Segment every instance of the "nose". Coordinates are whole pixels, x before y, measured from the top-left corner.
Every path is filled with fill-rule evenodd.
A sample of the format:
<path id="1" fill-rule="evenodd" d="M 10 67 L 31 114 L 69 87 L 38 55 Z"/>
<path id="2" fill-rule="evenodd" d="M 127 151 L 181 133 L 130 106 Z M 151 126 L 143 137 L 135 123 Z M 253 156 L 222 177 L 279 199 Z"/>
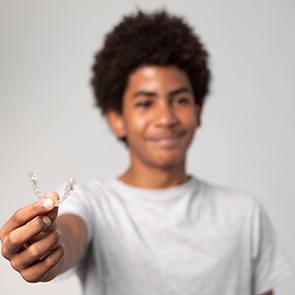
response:
<path id="1" fill-rule="evenodd" d="M 157 115 L 157 126 L 162 127 L 171 128 L 177 125 L 178 125 L 179 122 L 172 104 L 167 103 L 163 103 L 158 106 Z"/>

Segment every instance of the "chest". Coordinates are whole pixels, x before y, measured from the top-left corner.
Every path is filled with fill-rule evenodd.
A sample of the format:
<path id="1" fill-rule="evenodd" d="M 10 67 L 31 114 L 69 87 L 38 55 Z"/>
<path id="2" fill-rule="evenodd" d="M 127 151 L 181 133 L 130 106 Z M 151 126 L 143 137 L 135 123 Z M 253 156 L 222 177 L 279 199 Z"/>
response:
<path id="1" fill-rule="evenodd" d="M 211 278 L 215 279 L 231 269 L 236 269 L 240 263 L 244 263 L 245 254 L 248 243 L 245 239 L 245 229 L 240 223 L 236 224 L 232 222 L 224 223 L 213 222 L 209 223 L 204 220 L 200 219 L 196 222 L 192 222 L 187 219 L 172 220 L 168 218 L 150 220 L 142 218 L 133 218 L 130 216 L 124 222 L 105 228 L 100 234 L 100 239 L 105 263 L 111 272 L 120 272 L 122 276 L 131 277 L 151 276 L 155 280 L 161 278 L 181 280 L 199 280 Z"/>

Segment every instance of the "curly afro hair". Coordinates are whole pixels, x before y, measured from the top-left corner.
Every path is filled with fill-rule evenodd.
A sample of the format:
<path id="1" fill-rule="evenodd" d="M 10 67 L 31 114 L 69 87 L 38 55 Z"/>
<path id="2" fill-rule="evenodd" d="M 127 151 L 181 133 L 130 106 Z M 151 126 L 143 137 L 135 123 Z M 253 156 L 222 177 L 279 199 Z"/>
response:
<path id="1" fill-rule="evenodd" d="M 206 96 L 209 90 L 210 72 L 208 66 L 208 54 L 200 40 L 193 30 L 182 18 L 169 14 L 164 10 L 159 10 L 149 14 L 139 10 L 136 13 L 124 16 L 121 22 L 114 27 L 112 31 L 105 35 L 105 40 L 104 47 L 96 53 L 95 60 L 92 70 L 93 75 L 91 81 L 95 96 L 96 104 L 101 110 L 103 115 L 109 110 L 122 111 L 122 98 L 130 74 L 139 67 L 145 65 L 174 65 L 185 71 L 191 82 L 196 102 L 202 107 Z"/>

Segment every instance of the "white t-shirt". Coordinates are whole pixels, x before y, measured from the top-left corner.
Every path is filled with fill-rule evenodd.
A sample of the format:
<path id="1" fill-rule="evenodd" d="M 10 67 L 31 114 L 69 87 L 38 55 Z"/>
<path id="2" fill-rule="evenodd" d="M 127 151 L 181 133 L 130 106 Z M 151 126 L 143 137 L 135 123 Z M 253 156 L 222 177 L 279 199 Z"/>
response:
<path id="1" fill-rule="evenodd" d="M 262 294 L 272 289 L 285 277 L 291 275 L 290 267 L 285 255 L 278 243 L 269 218 L 256 198 L 250 194 L 236 189 L 212 184 L 197 177 L 191 177 L 188 181 L 180 185 L 164 189 L 146 189 L 130 186 L 115 178 L 107 180 L 95 179 L 77 187 L 72 196 L 61 205 L 59 214 L 72 213 L 78 215 L 84 220 L 87 227 L 87 247 L 78 266 L 67 273 L 77 272 L 82 284 L 84 294 L 89 295 L 177 295 L 181 294 L 190 295 L 251 295 Z"/>

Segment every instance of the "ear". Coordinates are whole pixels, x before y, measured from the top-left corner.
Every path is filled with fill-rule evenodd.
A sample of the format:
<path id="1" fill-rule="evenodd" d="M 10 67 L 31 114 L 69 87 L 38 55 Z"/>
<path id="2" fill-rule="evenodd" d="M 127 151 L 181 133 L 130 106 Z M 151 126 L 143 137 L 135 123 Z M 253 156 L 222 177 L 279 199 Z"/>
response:
<path id="1" fill-rule="evenodd" d="M 112 110 L 111 110 L 106 113 L 106 117 L 108 124 L 112 130 L 115 135 L 119 138 L 127 137 L 126 136 L 126 131 L 124 121 L 122 114 L 116 111 Z"/>

